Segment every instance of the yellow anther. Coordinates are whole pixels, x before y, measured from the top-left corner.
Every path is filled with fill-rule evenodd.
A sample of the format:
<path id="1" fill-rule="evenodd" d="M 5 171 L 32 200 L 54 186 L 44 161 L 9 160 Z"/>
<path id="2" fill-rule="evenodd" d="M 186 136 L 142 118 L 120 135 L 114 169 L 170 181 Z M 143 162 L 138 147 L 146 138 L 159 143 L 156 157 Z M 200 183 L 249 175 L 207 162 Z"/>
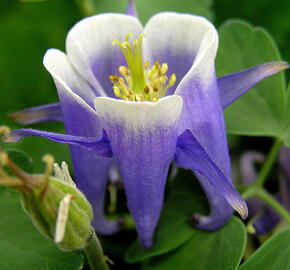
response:
<path id="1" fill-rule="evenodd" d="M 153 91 L 156 92 L 158 92 L 159 89 L 157 84 L 156 83 L 153 87 Z"/>
<path id="2" fill-rule="evenodd" d="M 128 67 L 122 66 L 120 66 L 118 70 L 121 75 L 125 77 L 126 76 L 130 73 L 129 72 L 127 68 Z"/>
<path id="3" fill-rule="evenodd" d="M 147 94 L 148 94 L 150 90 L 148 86 L 147 85 L 144 89 L 144 93 Z"/>
<path id="4" fill-rule="evenodd" d="M 110 81 L 114 83 L 117 82 L 118 82 L 119 78 L 116 74 L 114 75 L 110 75 L 109 77 Z"/>
<path id="5" fill-rule="evenodd" d="M 141 34 L 138 39 L 131 39 L 129 43 L 129 38 L 133 36 L 130 33 L 125 36 L 125 41 L 121 43 L 118 39 L 112 42 L 120 47 L 125 57 L 128 66 L 120 66 L 118 69 L 120 76 L 114 75 L 109 76 L 110 81 L 113 83 L 113 90 L 116 96 L 128 101 L 145 101 L 143 100 L 154 102 L 165 95 L 167 90 L 171 86 L 173 86 L 176 80 L 175 74 L 171 76 L 169 83 L 166 85 L 168 79 L 166 75 L 165 75 L 168 70 L 168 66 L 166 62 L 161 65 L 159 61 L 157 61 L 150 67 L 149 61 L 145 61 L 143 65 L 142 50 L 142 41 L 145 35 Z"/>
<path id="6" fill-rule="evenodd" d="M 148 59 L 146 62 L 145 60 L 144 67 L 146 71 L 148 69 L 150 65 Z"/>
<path id="7" fill-rule="evenodd" d="M 167 63 L 163 63 L 160 69 L 162 75 L 166 73 L 168 69 L 168 67 Z"/>
<path id="8" fill-rule="evenodd" d="M 168 86 L 170 87 L 174 85 L 176 81 L 176 75 L 174 74 L 172 74 L 169 81 Z"/>

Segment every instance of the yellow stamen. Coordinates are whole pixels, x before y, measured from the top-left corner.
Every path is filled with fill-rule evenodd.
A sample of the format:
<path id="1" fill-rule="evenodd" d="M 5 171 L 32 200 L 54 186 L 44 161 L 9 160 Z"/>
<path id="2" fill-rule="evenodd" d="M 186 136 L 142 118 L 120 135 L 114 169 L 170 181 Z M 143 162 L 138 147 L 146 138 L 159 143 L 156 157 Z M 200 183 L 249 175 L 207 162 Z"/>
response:
<path id="1" fill-rule="evenodd" d="M 121 43 L 119 40 L 115 40 L 111 43 L 120 47 L 126 60 L 128 68 L 125 66 L 120 66 L 118 70 L 121 77 L 114 75 L 110 75 L 109 78 L 113 85 L 113 90 L 116 97 L 129 101 L 148 101 L 155 102 L 160 98 L 166 95 L 166 92 L 168 88 L 173 86 L 176 80 L 175 74 L 172 74 L 168 83 L 168 77 L 165 75 L 168 69 L 167 63 L 161 63 L 157 60 L 151 68 L 148 60 L 143 65 L 142 50 L 142 41 L 145 35 L 141 34 L 138 39 L 133 39 L 132 43 L 129 42 L 130 37 L 132 37 L 132 33 L 128 33 L 125 37 L 125 41 Z"/>
<path id="2" fill-rule="evenodd" d="M 176 75 L 174 74 L 172 74 L 169 81 L 168 86 L 170 87 L 174 85 L 176 81 Z"/>
<path id="3" fill-rule="evenodd" d="M 167 63 L 163 63 L 160 69 L 162 75 L 166 73 L 168 69 L 168 67 Z"/>
<path id="4" fill-rule="evenodd" d="M 145 61 L 144 66 L 145 69 L 147 70 L 149 67 L 150 66 L 149 61 Z"/>
<path id="5" fill-rule="evenodd" d="M 50 176 L 53 170 L 54 158 L 53 156 L 49 154 L 45 154 L 42 159 L 42 161 L 46 163 L 46 166 L 45 171 L 43 177 L 43 181 L 40 194 L 40 198 L 42 198 L 44 197 L 48 187 Z"/>
<path id="6" fill-rule="evenodd" d="M 124 66 L 120 66 L 119 69 L 118 68 L 120 74 L 125 77 L 126 76 L 130 73 L 129 72 L 127 68 L 127 67 Z"/>

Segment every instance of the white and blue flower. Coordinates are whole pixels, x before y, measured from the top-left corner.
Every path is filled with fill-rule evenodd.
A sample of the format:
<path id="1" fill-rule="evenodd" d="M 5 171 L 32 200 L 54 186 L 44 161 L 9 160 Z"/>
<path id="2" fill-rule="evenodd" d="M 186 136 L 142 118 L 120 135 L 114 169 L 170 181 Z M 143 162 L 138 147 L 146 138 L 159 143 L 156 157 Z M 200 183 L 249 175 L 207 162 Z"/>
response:
<path id="1" fill-rule="evenodd" d="M 105 234 L 115 233 L 118 229 L 118 223 L 104 219 L 103 204 L 109 169 L 113 162 L 117 163 L 125 187 L 129 208 L 135 222 L 141 243 L 146 248 L 152 245 L 153 235 L 162 207 L 165 184 L 170 164 L 173 160 L 178 166 L 192 170 L 198 178 L 208 198 L 211 210 L 209 216 L 196 215 L 198 229 L 214 230 L 225 224 L 232 214 L 232 207 L 245 219 L 248 213 L 246 204 L 232 184 L 229 154 L 227 143 L 223 109 L 261 80 L 288 67 L 286 62 L 273 62 L 264 64 L 216 79 L 214 62 L 218 46 L 218 34 L 213 25 L 202 17 L 185 14 L 169 13 L 161 13 L 152 17 L 144 28 L 136 17 L 130 15 L 114 14 L 105 14 L 89 17 L 77 23 L 69 32 L 66 41 L 66 53 L 53 49 L 48 50 L 44 58 L 44 65 L 51 74 L 57 87 L 60 103 L 25 110 L 14 114 L 15 119 L 25 124 L 43 121 L 63 120 L 67 135 L 29 129 L 15 130 L 5 137 L 4 141 L 17 141 L 26 136 L 42 136 L 54 141 L 70 144 L 75 177 L 78 186 L 87 196 L 94 208 L 94 225 L 97 232 Z"/>

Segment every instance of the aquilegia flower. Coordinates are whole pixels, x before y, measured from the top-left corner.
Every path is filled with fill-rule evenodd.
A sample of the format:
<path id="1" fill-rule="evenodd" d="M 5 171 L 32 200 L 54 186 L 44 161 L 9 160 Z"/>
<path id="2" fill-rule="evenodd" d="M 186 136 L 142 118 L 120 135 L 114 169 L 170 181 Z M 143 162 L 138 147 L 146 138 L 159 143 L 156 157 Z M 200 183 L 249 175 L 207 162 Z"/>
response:
<path id="1" fill-rule="evenodd" d="M 271 230 L 278 224 L 281 218 L 277 212 L 272 208 L 267 205 L 262 201 L 258 198 L 251 197 L 247 201 L 249 209 L 249 217 L 251 220 L 251 224 L 255 230 L 255 233 L 259 235 L 267 234 Z M 279 192 L 276 197 L 279 202 L 283 204 L 286 209 L 290 210 L 290 172 L 289 168 L 290 156 L 290 149 L 283 146 L 280 150 L 279 157 Z M 244 153 L 242 157 L 240 163 L 242 184 L 248 185 L 252 183 L 258 176 L 257 172 L 255 168 L 255 163 L 264 161 L 265 157 L 262 153 L 256 152 L 251 152 L 249 151 Z"/>
<path id="2" fill-rule="evenodd" d="M 78 186 L 86 195 L 94 207 L 94 226 L 98 232 L 107 234 L 115 232 L 118 228 L 116 223 L 107 221 L 103 214 L 103 202 L 108 172 L 113 160 L 117 163 L 125 187 L 129 208 L 135 222 L 141 243 L 145 248 L 152 245 L 153 234 L 162 208 L 164 188 L 170 163 L 174 160 L 178 166 L 190 169 L 195 172 L 209 200 L 211 211 L 209 216 L 196 215 L 199 222 L 198 228 L 213 230 L 223 225 L 232 214 L 232 207 L 245 219 L 247 215 L 247 206 L 232 184 L 229 155 L 223 113 L 224 108 L 262 79 L 288 67 L 287 63 L 281 62 L 266 63 L 241 72 L 216 79 L 214 61 L 218 45 L 218 35 L 213 25 L 205 19 L 197 16 L 172 13 L 163 13 L 153 16 L 143 28 L 138 19 L 133 16 L 118 14 L 103 14 L 84 19 L 75 25 L 68 34 L 66 41 L 66 54 L 56 49 L 48 50 L 44 58 L 44 65 L 54 79 L 61 103 L 30 109 L 17 113 L 13 116 L 25 123 L 63 119 L 67 135 L 29 129 L 14 130 L 4 140 L 9 141 L 17 141 L 26 136 L 41 136 L 57 142 L 70 144 L 75 176 Z"/>

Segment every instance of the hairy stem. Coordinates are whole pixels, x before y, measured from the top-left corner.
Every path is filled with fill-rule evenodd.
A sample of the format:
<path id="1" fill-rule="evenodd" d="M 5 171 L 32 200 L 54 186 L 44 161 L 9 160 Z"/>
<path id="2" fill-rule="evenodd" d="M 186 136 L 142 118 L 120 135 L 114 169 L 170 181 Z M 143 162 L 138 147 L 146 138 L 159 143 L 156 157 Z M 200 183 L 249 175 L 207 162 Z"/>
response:
<path id="1" fill-rule="evenodd" d="M 84 251 L 86 255 L 87 261 L 89 265 L 91 270 L 109 270 L 109 267 L 105 260 L 102 248 L 98 238 L 97 237 L 95 232 L 93 229 L 92 234 L 92 235 L 88 242 L 87 246 L 85 247 Z"/>

